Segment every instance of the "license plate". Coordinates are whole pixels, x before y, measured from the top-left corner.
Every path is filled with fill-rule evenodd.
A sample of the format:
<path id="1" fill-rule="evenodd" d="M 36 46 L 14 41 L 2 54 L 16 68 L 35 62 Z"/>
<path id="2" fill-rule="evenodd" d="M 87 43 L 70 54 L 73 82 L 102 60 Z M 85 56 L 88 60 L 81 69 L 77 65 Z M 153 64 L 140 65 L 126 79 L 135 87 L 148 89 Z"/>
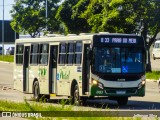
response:
<path id="1" fill-rule="evenodd" d="M 126 94 L 126 91 L 116 91 L 116 94 Z"/>

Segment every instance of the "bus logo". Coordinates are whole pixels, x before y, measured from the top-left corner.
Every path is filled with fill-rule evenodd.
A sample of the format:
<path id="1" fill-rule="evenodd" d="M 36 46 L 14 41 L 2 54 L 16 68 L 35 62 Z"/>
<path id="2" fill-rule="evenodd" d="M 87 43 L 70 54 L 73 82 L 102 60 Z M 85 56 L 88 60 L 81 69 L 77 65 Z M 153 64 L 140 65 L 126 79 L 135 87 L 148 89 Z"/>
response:
<path id="1" fill-rule="evenodd" d="M 47 72 L 48 71 L 44 68 L 40 68 L 38 71 L 39 76 L 45 76 Z"/>
<path id="2" fill-rule="evenodd" d="M 70 76 L 70 70 L 68 71 L 64 71 L 61 69 L 60 68 L 59 78 L 62 79 L 67 79 L 68 80 Z"/>
<path id="3" fill-rule="evenodd" d="M 122 66 L 122 73 L 128 73 L 128 66 Z"/>

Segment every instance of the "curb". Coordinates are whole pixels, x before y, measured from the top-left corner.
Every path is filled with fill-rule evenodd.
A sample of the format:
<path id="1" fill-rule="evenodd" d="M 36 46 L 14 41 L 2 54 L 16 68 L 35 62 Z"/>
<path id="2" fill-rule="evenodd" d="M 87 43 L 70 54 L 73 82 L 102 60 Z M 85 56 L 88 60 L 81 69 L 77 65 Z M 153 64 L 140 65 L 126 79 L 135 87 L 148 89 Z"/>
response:
<path id="1" fill-rule="evenodd" d="M 158 84 L 159 80 L 151 79 L 146 79 L 146 81 L 153 82 L 157 82 Z"/>
<path id="2" fill-rule="evenodd" d="M 0 63 L 12 64 L 14 63 L 12 62 L 10 62 L 0 61 Z"/>

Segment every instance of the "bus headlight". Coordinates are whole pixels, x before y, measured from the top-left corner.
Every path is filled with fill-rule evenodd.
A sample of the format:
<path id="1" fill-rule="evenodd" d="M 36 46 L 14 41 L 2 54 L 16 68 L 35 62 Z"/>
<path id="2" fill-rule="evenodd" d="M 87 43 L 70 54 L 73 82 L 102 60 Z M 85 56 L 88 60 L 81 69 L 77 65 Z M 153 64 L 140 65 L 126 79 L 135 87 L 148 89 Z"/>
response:
<path id="1" fill-rule="evenodd" d="M 96 80 L 92 80 L 92 83 L 95 85 L 99 84 L 98 83 L 98 81 Z"/>
<path id="2" fill-rule="evenodd" d="M 145 85 L 146 81 L 144 80 L 140 82 L 138 86 L 138 90 L 139 89 L 143 86 Z"/>
<path id="3" fill-rule="evenodd" d="M 104 87 L 102 83 L 98 83 L 98 87 L 101 89 L 104 89 Z"/>
<path id="4" fill-rule="evenodd" d="M 97 85 L 97 87 L 100 87 L 98 88 L 103 89 L 104 88 L 102 83 L 101 83 L 96 80 L 92 79 L 92 83 L 93 85 Z"/>

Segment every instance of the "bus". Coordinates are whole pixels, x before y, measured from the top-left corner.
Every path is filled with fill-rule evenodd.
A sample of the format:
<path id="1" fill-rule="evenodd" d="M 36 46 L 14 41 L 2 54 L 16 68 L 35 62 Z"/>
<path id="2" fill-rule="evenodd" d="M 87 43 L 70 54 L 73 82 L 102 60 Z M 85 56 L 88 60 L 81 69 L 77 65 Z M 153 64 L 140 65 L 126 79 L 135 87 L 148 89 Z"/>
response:
<path id="1" fill-rule="evenodd" d="M 108 33 L 98 33 L 94 34 L 84 34 L 68 36 L 45 37 L 43 38 L 17 39 L 15 42 L 14 67 L 14 88 L 24 93 L 28 93 L 33 94 L 34 99 L 39 100 L 43 95 L 49 99 L 62 98 L 70 99 L 72 103 L 79 104 L 86 104 L 87 99 L 107 99 L 116 100 L 119 105 L 126 105 L 129 97 L 134 96 L 138 96 L 142 97 L 145 96 L 145 81 L 146 53 L 144 41 L 142 37 L 132 34 Z"/>

